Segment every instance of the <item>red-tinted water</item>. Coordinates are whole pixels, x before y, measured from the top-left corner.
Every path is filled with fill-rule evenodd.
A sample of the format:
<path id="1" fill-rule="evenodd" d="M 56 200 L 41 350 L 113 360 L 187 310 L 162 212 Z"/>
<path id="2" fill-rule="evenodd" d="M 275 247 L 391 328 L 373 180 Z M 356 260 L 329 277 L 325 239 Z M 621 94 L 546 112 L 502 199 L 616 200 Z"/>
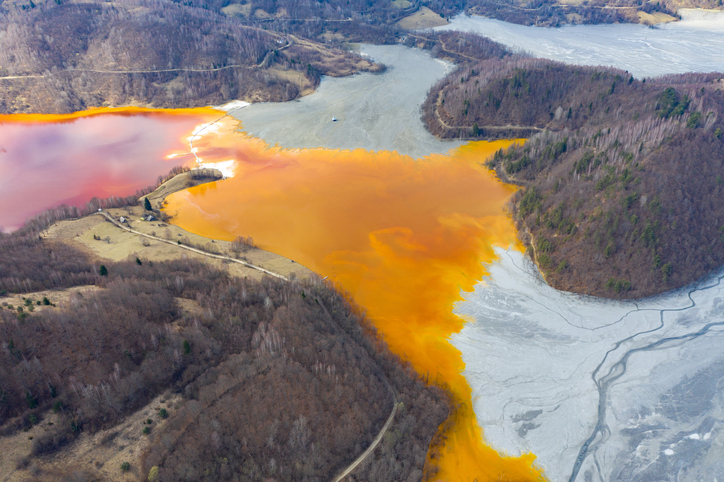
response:
<path id="1" fill-rule="evenodd" d="M 195 126 L 219 117 L 219 112 L 209 109 L 200 109 L 172 111 L 152 111 L 130 108 L 121 110 L 100 110 L 89 113 L 63 116 L 39 115 L 0 116 L 0 226 L 7 230 L 17 229 L 29 217 L 45 209 L 62 204 L 79 205 L 94 197 L 125 196 L 154 183 L 159 175 L 165 174 L 174 166 L 194 163 L 194 155 L 187 154 L 168 159 L 167 155 L 170 149 L 189 151 L 185 138 Z"/>

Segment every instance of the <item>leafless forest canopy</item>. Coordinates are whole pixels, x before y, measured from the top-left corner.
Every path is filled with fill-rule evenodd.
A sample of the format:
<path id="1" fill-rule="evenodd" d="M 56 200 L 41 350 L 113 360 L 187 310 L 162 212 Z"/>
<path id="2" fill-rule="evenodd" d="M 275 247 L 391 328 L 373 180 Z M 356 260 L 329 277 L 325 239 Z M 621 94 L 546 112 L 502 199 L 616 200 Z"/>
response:
<path id="1" fill-rule="evenodd" d="M 423 108 L 423 117 L 430 131 L 441 137 L 489 138 L 534 136 L 524 144 L 498 153 L 490 163 L 503 179 L 526 187 L 515 196 L 512 209 L 532 255 L 552 285 L 560 289 L 608 297 L 642 297 L 691 283 L 724 263 L 724 138 L 724 95 L 720 74 L 684 74 L 640 81 L 620 70 L 570 66 L 546 60 L 509 56 L 471 64 L 449 75 L 431 90 Z"/>
<path id="2" fill-rule="evenodd" d="M 0 74 L 2 85 L 0 92 L 0 112 L 64 113 L 104 105 L 148 105 L 156 107 L 187 107 L 222 103 L 232 99 L 284 101 L 297 97 L 302 89 L 316 86 L 321 74 L 347 73 L 376 67 L 349 52 L 317 43 L 296 41 L 293 37 L 257 26 L 246 25 L 211 10 L 180 5 L 170 1 L 139 1 L 120 4 L 47 3 L 31 9 L 7 11 L 0 19 Z M 296 77 L 279 73 L 294 72 Z"/>
<path id="3" fill-rule="evenodd" d="M 721 0 L 701 0 L 644 2 L 640 0 L 587 1 L 577 5 L 560 5 L 552 0 L 499 2 L 494 0 L 415 0 L 394 4 L 388 0 L 326 0 L 321 2 L 286 0 L 227 1 L 133 0 L 125 2 L 73 2 L 65 0 L 0 1 L 0 112 L 64 113 L 100 106 L 142 105 L 156 107 L 188 107 L 220 104 L 233 98 L 251 101 L 282 101 L 294 99 L 318 84 L 320 75 L 344 75 L 362 70 L 381 70 L 342 48 L 342 42 L 357 41 L 388 43 L 399 41 L 404 36 L 395 23 L 425 5 L 446 18 L 463 11 L 518 23 L 544 25 L 638 21 L 637 12 L 667 12 L 674 15 L 678 6 L 720 7 Z"/>
<path id="4" fill-rule="evenodd" d="M 234 278 L 205 264 L 189 260 L 155 263 L 142 260 L 104 265 L 104 269 L 70 247 L 40 240 L 32 231 L 0 236 L 0 294 L 9 291 L 28 292 L 24 307 L 0 306 L 0 431 L 7 434 L 41 421 L 50 410 L 61 413 L 62 423 L 33 441 L 33 456 L 52 453 L 73 442 L 80 432 L 109 428 L 165 390 L 180 392 L 185 400 L 163 428 L 151 433 L 152 441 L 142 460 L 145 473 L 157 465 L 162 480 L 200 480 L 203 476 L 227 480 L 260 480 L 271 477 L 292 480 L 327 480 L 368 447 L 391 411 L 394 396 L 404 404 L 381 448 L 357 473 L 360 480 L 420 480 L 430 440 L 449 412 L 448 402 L 441 390 L 426 386 L 413 370 L 394 357 L 344 298 L 319 281 L 288 283 L 267 278 L 263 282 Z M 59 288 L 92 284 L 102 289 L 83 295 L 72 295 L 67 305 L 34 312 L 33 290 L 50 285 Z M 18 284 L 8 283 L 9 276 L 23 280 Z M 36 474 L 51 480 L 56 474 Z"/>

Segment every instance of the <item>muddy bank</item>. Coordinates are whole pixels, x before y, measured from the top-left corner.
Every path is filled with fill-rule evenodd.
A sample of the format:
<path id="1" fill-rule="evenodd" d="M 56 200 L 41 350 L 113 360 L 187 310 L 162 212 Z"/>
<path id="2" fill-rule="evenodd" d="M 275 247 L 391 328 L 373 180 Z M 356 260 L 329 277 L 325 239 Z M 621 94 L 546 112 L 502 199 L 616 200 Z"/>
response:
<path id="1" fill-rule="evenodd" d="M 462 143 L 454 141 L 441 141 L 426 131 L 420 117 L 420 108 L 431 86 L 452 69 L 454 65 L 433 58 L 426 52 L 401 46 L 385 46 L 361 45 L 360 52 L 387 66 L 387 70 L 381 74 L 364 73 L 344 78 L 323 78 L 317 91 L 313 94 L 291 102 L 281 103 L 258 103 L 236 111 L 232 115 L 243 122 L 242 129 L 252 135 L 287 148 L 301 148 L 364 149 L 372 151 L 389 150 L 418 158 L 433 153 L 445 153 Z"/>

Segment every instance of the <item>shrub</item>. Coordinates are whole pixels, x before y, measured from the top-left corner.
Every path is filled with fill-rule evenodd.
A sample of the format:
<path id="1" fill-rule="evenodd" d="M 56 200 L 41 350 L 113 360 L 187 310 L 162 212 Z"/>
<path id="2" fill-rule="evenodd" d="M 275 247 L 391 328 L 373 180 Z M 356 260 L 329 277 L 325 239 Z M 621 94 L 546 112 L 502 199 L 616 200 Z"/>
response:
<path id="1" fill-rule="evenodd" d="M 159 467 L 157 466 L 153 466 L 150 470 L 147 478 L 148 482 L 155 482 L 159 480 Z"/>
<path id="2" fill-rule="evenodd" d="M 108 275 L 108 271 L 105 265 L 100 265 L 99 272 L 100 275 L 102 276 L 106 276 Z"/>
<path id="3" fill-rule="evenodd" d="M 541 254 L 538 258 L 539 263 L 540 267 L 544 269 L 549 267 L 551 265 L 552 261 L 550 257 L 546 254 Z"/>
<path id="4" fill-rule="evenodd" d="M 529 214 L 540 208 L 542 198 L 536 190 L 534 186 L 529 189 L 527 189 L 521 199 L 519 209 L 521 217 L 525 217 Z"/>
<path id="5" fill-rule="evenodd" d="M 168 417 L 168 413 L 166 409 L 162 408 L 163 409 L 160 409 L 158 414 L 161 419 L 165 419 Z"/>
<path id="6" fill-rule="evenodd" d="M 50 454 L 55 452 L 72 441 L 76 435 L 67 430 L 57 427 L 47 432 L 43 432 L 34 437 L 31 451 L 32 455 Z"/>
<path id="7" fill-rule="evenodd" d="M 623 291 L 628 291 L 632 289 L 632 286 L 630 282 L 626 280 L 617 280 L 614 278 L 609 278 L 606 284 L 606 288 L 610 290 L 614 290 L 617 294 Z"/>
<path id="8" fill-rule="evenodd" d="M 541 237 L 538 241 L 537 244 L 537 248 L 539 251 L 544 253 L 551 252 L 554 250 L 554 245 L 551 241 Z"/>
<path id="9" fill-rule="evenodd" d="M 151 427 L 147 426 L 146 425 L 143 429 L 142 433 L 146 435 L 150 434 L 151 430 Z"/>
<path id="10" fill-rule="evenodd" d="M 121 471 L 126 472 L 128 472 L 130 469 L 130 463 L 128 462 L 123 462 L 121 465 Z"/>
<path id="11" fill-rule="evenodd" d="M 661 271 L 663 276 L 663 281 L 666 282 L 671 275 L 673 271 L 673 267 L 670 263 L 666 263 L 661 267 Z"/>
<path id="12" fill-rule="evenodd" d="M 26 399 L 28 406 L 29 409 L 33 409 L 37 407 L 38 406 L 38 402 L 36 397 L 31 394 L 31 392 L 27 391 L 26 394 Z"/>
<path id="13" fill-rule="evenodd" d="M 687 128 L 695 128 L 699 126 L 700 124 L 700 120 L 702 115 L 700 111 L 695 111 L 689 118 L 687 122 Z"/>

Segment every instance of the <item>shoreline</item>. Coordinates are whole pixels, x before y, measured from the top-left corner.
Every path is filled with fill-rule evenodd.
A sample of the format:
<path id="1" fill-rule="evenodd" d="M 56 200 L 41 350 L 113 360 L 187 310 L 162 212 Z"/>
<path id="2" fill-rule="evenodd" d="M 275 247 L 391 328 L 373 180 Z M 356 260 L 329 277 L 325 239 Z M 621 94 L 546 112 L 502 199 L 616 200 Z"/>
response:
<path id="1" fill-rule="evenodd" d="M 246 246 L 243 251 L 235 253 L 230 241 L 201 236 L 159 219 L 164 217 L 163 211 L 159 209 L 168 195 L 193 186 L 212 183 L 223 179 L 221 171 L 201 167 L 180 173 L 163 183 L 150 193 L 139 198 L 137 205 L 106 209 L 79 218 L 63 220 L 54 223 L 43 231 L 41 238 L 66 243 L 80 249 L 96 259 L 115 261 L 137 258 L 160 261 L 188 256 L 199 258 L 210 258 L 213 265 L 227 266 L 231 275 L 259 279 L 267 274 L 284 279 L 309 277 L 314 274 L 312 270 L 283 256 L 251 246 Z M 154 211 L 143 210 L 143 202 L 147 197 L 154 207 Z M 191 178 L 193 171 L 200 171 L 206 175 L 196 179 Z M 143 220 L 149 215 L 154 216 L 149 220 Z"/>

